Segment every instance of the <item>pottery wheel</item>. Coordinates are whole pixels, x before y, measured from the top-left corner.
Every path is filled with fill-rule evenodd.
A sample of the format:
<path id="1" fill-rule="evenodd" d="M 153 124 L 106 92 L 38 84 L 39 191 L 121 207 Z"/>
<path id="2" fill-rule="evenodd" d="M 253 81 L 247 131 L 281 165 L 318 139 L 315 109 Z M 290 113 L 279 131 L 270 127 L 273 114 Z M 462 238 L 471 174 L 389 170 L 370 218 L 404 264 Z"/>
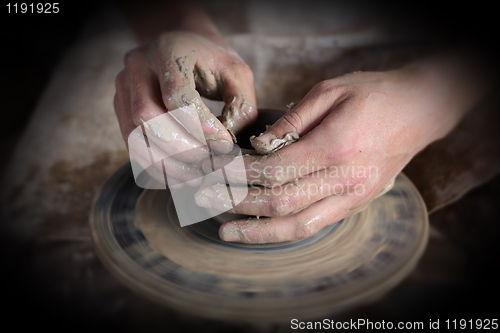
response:
<path id="1" fill-rule="evenodd" d="M 319 318 L 376 299 L 398 283 L 413 269 L 425 248 L 428 236 L 428 222 L 426 208 L 417 190 L 405 175 L 399 175 L 392 190 L 373 201 L 366 210 L 323 229 L 312 237 L 299 241 L 274 244 L 256 245 L 222 242 L 218 236 L 219 221 L 212 219 L 185 227 L 180 227 L 168 190 L 144 190 L 136 186 L 129 164 L 122 167 L 107 180 L 95 198 L 90 215 L 90 225 L 96 249 L 102 260 L 117 277 L 131 288 L 176 310 L 211 318 L 269 321 L 288 321 L 292 318 Z"/>

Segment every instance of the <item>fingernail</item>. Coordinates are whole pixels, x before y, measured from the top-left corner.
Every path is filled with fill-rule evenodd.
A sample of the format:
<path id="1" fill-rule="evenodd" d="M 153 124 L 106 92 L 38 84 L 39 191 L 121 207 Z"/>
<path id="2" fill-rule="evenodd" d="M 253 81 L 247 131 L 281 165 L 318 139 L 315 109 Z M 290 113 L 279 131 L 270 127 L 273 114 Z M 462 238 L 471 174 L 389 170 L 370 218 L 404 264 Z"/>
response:
<path id="1" fill-rule="evenodd" d="M 207 188 L 202 188 L 204 189 L 200 189 L 195 195 L 195 203 L 200 207 L 208 208 L 212 208 L 211 200 L 205 194 L 205 190 L 206 192 Z"/>
<path id="2" fill-rule="evenodd" d="M 215 141 L 207 141 L 207 142 L 211 148 L 212 149 L 214 149 L 219 152 L 223 154 L 226 154 L 232 151 L 233 147 L 233 142 L 232 142 L 225 140 L 219 140 Z"/>
<path id="3" fill-rule="evenodd" d="M 195 195 L 195 202 L 200 206 L 207 208 L 214 208 L 219 211 L 224 212 L 232 209 L 231 199 L 230 199 L 227 187 L 225 184 L 216 184 L 210 187 L 205 187 L 199 190 Z"/>
<path id="4" fill-rule="evenodd" d="M 223 227 L 221 232 L 220 234 L 220 238 L 224 241 L 233 242 L 240 241 L 240 239 L 239 232 L 228 227 Z"/>
<path id="5" fill-rule="evenodd" d="M 268 133 L 263 133 L 257 137 L 253 139 L 251 143 L 254 148 L 259 152 L 261 151 L 259 150 L 264 150 L 271 145 L 271 141 L 277 138 L 275 134 L 270 132 L 266 132 Z"/>
<path id="6" fill-rule="evenodd" d="M 205 174 L 207 174 L 211 173 L 215 171 L 213 167 L 212 166 L 212 159 L 210 158 L 208 158 L 204 160 L 201 166 L 202 170 Z"/>
<path id="7" fill-rule="evenodd" d="M 171 142 L 175 140 L 174 133 L 170 130 L 169 129 L 164 127 L 166 125 L 156 124 L 150 124 L 149 128 L 158 139 L 167 143 Z"/>
<path id="8" fill-rule="evenodd" d="M 271 141 L 277 138 L 275 134 L 271 132 L 266 132 L 268 133 L 263 133 L 257 137 L 258 140 L 267 145 L 270 145 Z"/>
<path id="9" fill-rule="evenodd" d="M 233 208 L 231 203 L 231 199 L 229 195 L 228 188 L 225 184 L 216 184 L 212 186 L 211 187 L 211 193 L 207 191 L 205 194 L 211 194 L 212 196 L 212 205 L 218 210 L 223 211 L 227 211 Z"/>

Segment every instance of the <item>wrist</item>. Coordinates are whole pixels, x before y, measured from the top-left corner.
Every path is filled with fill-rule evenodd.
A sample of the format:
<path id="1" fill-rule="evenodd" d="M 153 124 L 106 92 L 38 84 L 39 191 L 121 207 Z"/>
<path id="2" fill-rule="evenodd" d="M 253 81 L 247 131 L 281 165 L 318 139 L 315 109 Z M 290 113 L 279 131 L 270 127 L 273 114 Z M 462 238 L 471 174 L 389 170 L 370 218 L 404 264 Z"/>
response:
<path id="1" fill-rule="evenodd" d="M 406 66 L 400 69 L 401 73 L 407 77 L 410 83 L 410 88 L 415 94 L 418 111 L 425 117 L 428 129 L 428 143 L 441 139 L 454 129 L 464 117 L 481 99 L 485 92 L 486 85 L 478 73 L 470 70 L 469 62 L 459 57 L 446 55 L 441 55 L 424 59 Z"/>

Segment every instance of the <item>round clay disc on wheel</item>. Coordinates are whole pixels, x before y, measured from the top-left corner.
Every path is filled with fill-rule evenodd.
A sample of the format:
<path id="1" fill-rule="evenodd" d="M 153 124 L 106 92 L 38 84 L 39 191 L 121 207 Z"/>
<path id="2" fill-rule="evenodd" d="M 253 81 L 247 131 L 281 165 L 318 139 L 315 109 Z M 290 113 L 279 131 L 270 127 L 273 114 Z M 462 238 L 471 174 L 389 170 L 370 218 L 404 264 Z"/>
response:
<path id="1" fill-rule="evenodd" d="M 325 228 L 311 237 L 300 241 L 259 245 L 222 242 L 218 235 L 219 222 L 215 218 L 184 227 L 180 227 L 169 190 L 145 190 L 136 186 L 130 166 L 126 164 L 110 177 L 97 194 L 91 210 L 90 225 L 96 249 L 102 260 L 117 277 L 131 288 L 176 310 L 210 318 L 252 320 L 273 322 L 288 321 L 293 318 L 304 319 L 320 318 L 378 298 L 398 283 L 413 269 L 424 250 L 428 239 L 428 218 L 424 203 L 416 189 L 406 176 L 398 174 L 393 189 L 376 199 L 363 211 Z"/>

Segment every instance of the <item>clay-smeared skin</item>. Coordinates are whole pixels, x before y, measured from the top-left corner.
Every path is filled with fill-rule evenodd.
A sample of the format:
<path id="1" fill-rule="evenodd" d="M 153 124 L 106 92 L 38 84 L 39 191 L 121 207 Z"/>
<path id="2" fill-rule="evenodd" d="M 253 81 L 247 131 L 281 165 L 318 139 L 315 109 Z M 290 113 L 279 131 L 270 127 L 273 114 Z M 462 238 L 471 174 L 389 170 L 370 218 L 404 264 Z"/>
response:
<path id="1" fill-rule="evenodd" d="M 126 142 L 132 130 L 167 111 L 185 107 L 185 112 L 175 114 L 184 127 L 174 123 L 152 123 L 147 130 L 152 142 L 152 149 L 165 152 L 166 157 L 176 155 L 176 160 L 172 163 L 179 167 L 171 172 L 167 170 L 168 175 L 176 180 L 182 187 L 182 182 L 202 176 L 200 165 L 208 151 L 204 141 L 213 149 L 221 153 L 226 153 L 232 150 L 234 136 L 243 128 L 253 122 L 257 115 L 256 103 L 252 73 L 248 67 L 227 43 L 217 34 L 209 33 L 205 36 L 189 32 L 172 32 L 162 34 L 152 42 L 129 52 L 125 58 L 125 69 L 117 76 L 116 83 L 115 109 L 123 136 Z M 220 120 L 215 117 L 201 100 L 200 95 L 212 99 L 221 99 L 226 103 Z M 194 124 L 198 123 L 199 118 L 201 122 L 204 138 L 196 138 Z M 194 152 L 185 156 L 178 154 L 179 150 Z M 145 151 L 143 164 L 150 159 Z M 195 181 L 189 185 L 200 185 Z M 190 175 L 186 175 L 183 170 L 187 170 Z"/>
<path id="2" fill-rule="evenodd" d="M 254 146 L 255 150 L 260 154 L 267 154 L 278 151 L 286 146 L 299 140 L 299 133 L 295 132 L 290 132 L 285 134 L 282 139 L 275 138 L 270 140 L 269 144 L 262 144 L 257 140 Z M 257 137 L 253 135 L 250 139 L 252 144 Z"/>
<path id="3" fill-rule="evenodd" d="M 226 167 L 226 173 L 231 181 L 240 182 L 246 178 L 250 183 L 268 188 L 251 189 L 246 198 L 231 211 L 238 214 L 257 215 L 260 219 L 249 219 L 226 222 L 221 227 L 219 233 L 222 240 L 249 243 L 266 243 L 302 239 L 310 236 L 325 226 L 336 222 L 366 207 L 369 202 L 389 186 L 391 181 L 418 152 L 432 142 L 446 135 L 478 100 L 484 92 L 484 86 L 477 84 L 458 67 L 449 66 L 442 58 L 436 57 L 396 70 L 384 72 L 358 72 L 322 82 L 315 86 L 298 105 L 288 112 L 264 133 L 252 139 L 253 148 L 267 155 L 243 157 L 246 168 L 244 174 Z M 219 210 L 230 206 L 225 199 L 209 189 L 201 189 L 211 200 L 197 200 Z M 366 170 L 371 167 L 377 168 L 375 174 L 363 173 L 342 173 L 337 177 L 331 177 L 331 171 L 335 169 L 361 168 Z M 286 142 L 286 134 L 295 132 L 301 136 L 299 140 L 276 151 L 274 145 Z M 227 163 L 226 157 L 217 157 L 212 160 L 216 169 Z M 324 189 L 313 193 L 310 188 Z M 206 162 L 201 166 L 204 171 L 207 167 Z M 355 192 L 356 187 L 364 190 Z"/>

